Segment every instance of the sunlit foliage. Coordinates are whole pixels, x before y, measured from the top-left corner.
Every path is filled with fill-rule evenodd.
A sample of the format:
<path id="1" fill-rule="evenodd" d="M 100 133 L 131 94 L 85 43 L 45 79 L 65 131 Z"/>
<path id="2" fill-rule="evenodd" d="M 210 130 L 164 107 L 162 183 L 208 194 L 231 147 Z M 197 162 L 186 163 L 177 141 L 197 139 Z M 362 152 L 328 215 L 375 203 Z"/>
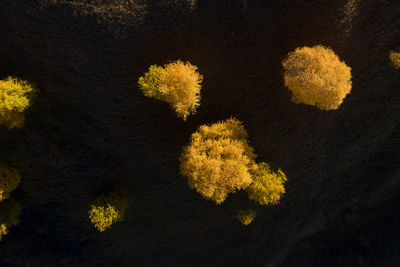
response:
<path id="1" fill-rule="evenodd" d="M 18 172 L 15 168 L 11 168 L 5 165 L 0 163 L 0 202 L 3 200 L 8 198 L 10 193 L 16 188 L 19 183 L 21 178 Z"/>
<path id="2" fill-rule="evenodd" d="M 2 240 L 3 236 L 7 234 L 8 232 L 7 226 L 4 224 L 0 224 L 0 241 Z"/>
<path id="3" fill-rule="evenodd" d="M 253 181 L 247 189 L 248 195 L 250 199 L 262 205 L 274 204 L 278 203 L 281 197 L 285 192 L 284 182 L 287 180 L 285 175 L 281 169 L 279 169 L 276 171 L 271 170 L 270 165 L 263 162 L 258 164 L 257 168 L 251 172 L 252 177 Z"/>
<path id="4" fill-rule="evenodd" d="M 150 66 L 148 71 L 144 76 L 140 77 L 138 83 L 140 88 L 145 96 L 159 100 L 162 100 L 162 96 L 160 90 L 160 84 L 161 74 L 163 70 L 163 68 L 159 66 L 155 65 L 151 65 L 153 66 Z"/>
<path id="5" fill-rule="evenodd" d="M 89 213 L 89 217 L 91 221 L 97 229 L 101 232 L 106 230 L 111 227 L 111 225 L 119 221 L 123 220 L 125 210 L 127 206 L 126 200 L 120 197 L 117 194 L 113 193 L 108 196 L 102 196 L 96 199 L 91 206 Z"/>
<path id="6" fill-rule="evenodd" d="M 22 207 L 16 200 L 12 199 L 7 200 L 0 203 L 0 239 L 1 241 L 2 237 L 8 233 L 10 228 L 13 226 L 17 225 L 19 222 L 19 216 L 22 209 Z"/>
<path id="7" fill-rule="evenodd" d="M 200 96 L 201 84 L 203 77 L 197 71 L 197 67 L 189 63 L 178 60 L 162 67 L 155 65 L 150 66 L 149 71 L 144 76 L 140 77 L 138 83 L 145 96 L 151 97 L 169 103 L 179 117 L 186 120 L 188 115 L 196 113 L 196 109 L 200 104 Z"/>
<path id="8" fill-rule="evenodd" d="M 256 212 L 254 210 L 250 209 L 246 210 L 239 210 L 237 217 L 242 224 L 247 226 L 248 225 L 253 221 L 256 216 Z"/>
<path id="9" fill-rule="evenodd" d="M 253 152 L 253 148 L 248 143 L 248 135 L 241 122 L 231 117 L 230 119 L 210 125 L 202 125 L 196 132 L 192 134 L 190 142 L 188 146 L 184 148 L 180 160 L 181 164 L 180 167 L 182 176 L 187 177 L 189 186 L 194 189 L 205 198 L 213 200 L 218 204 L 222 203 L 226 199 L 227 195 L 241 189 L 248 187 L 252 181 L 250 171 L 256 168 L 254 160 L 256 156 Z"/>
<path id="10" fill-rule="evenodd" d="M 400 52 L 390 51 L 389 54 L 389 58 L 391 62 L 392 65 L 397 69 L 399 69 L 400 67 Z"/>
<path id="11" fill-rule="evenodd" d="M 33 90 L 32 86 L 25 81 L 11 77 L 9 77 L 3 80 L 0 80 L 0 123 L 5 125 L 9 128 L 18 127 L 18 128 L 22 126 L 24 120 L 24 116 L 22 112 L 29 107 L 30 103 L 30 96 Z"/>
<path id="12" fill-rule="evenodd" d="M 301 103 L 315 106 L 324 110 L 334 110 L 338 108 L 348 93 L 350 93 L 352 85 L 351 78 L 351 68 L 341 61 L 335 53 L 328 47 L 320 46 L 298 48 L 293 52 L 289 53 L 288 57 L 282 62 L 284 70 L 284 83 L 292 93 L 292 101 L 296 103 Z"/>

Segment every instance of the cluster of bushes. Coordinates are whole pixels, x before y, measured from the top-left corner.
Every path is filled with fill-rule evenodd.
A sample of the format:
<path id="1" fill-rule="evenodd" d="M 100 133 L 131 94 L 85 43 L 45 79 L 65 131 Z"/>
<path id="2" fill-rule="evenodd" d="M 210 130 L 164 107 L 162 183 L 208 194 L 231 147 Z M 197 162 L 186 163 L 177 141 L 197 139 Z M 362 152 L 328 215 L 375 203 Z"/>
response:
<path id="1" fill-rule="evenodd" d="M 246 189 L 249 199 L 261 205 L 278 204 L 285 191 L 286 174 L 280 169 L 274 170 L 271 165 L 264 162 L 256 163 L 256 155 L 248 140 L 248 135 L 242 123 L 234 118 L 208 125 L 202 125 L 192 134 L 189 144 L 184 148 L 180 158 L 180 173 L 187 178 L 189 186 L 205 198 L 219 204 L 225 201 L 229 194 Z M 321 46 L 297 48 L 282 61 L 284 72 L 284 83 L 292 93 L 292 101 L 314 106 L 323 110 L 333 110 L 338 108 L 352 88 L 351 70 L 331 49 Z M 139 87 L 145 96 L 169 103 L 179 118 L 186 120 L 190 114 L 194 114 L 200 103 L 200 93 L 203 76 L 197 72 L 197 67 L 189 63 L 178 60 L 163 66 L 151 65 L 147 73 L 138 80 Z M 30 97 L 34 89 L 26 82 L 13 77 L 0 81 L 0 123 L 4 123 L 10 128 L 18 126 L 24 111 L 30 104 Z M 89 217 L 96 229 L 102 232 L 108 229 L 115 223 L 122 220 L 127 206 L 126 200 L 114 193 L 107 196 L 101 196 L 94 201 L 89 212 Z M 15 189 L 20 181 L 20 176 L 16 170 L 0 164 L 0 201 L 8 198 L 11 191 Z M 0 215 L 0 238 L 7 233 L 9 227 L 18 223 L 18 215 L 21 208 L 15 201 L 10 200 L 8 206 L 1 206 Z M 255 210 L 240 210 L 236 217 L 246 226 L 253 221 L 256 215 Z M 396 68 L 400 67 L 400 54 L 392 51 L 388 56 Z"/>
<path id="2" fill-rule="evenodd" d="M 287 180 L 284 174 L 280 169 L 276 172 L 272 171 L 268 164 L 264 163 L 256 164 L 255 160 L 256 156 L 252 148 L 248 142 L 248 135 L 241 122 L 234 118 L 230 119 L 210 125 L 202 125 L 196 132 L 192 134 L 189 145 L 184 148 L 180 158 L 181 166 L 181 174 L 188 179 L 189 186 L 194 189 L 206 199 L 214 200 L 218 205 L 223 202 L 229 194 L 247 188 L 249 198 L 262 205 L 264 205 L 276 203 L 285 192 L 283 184 Z"/>

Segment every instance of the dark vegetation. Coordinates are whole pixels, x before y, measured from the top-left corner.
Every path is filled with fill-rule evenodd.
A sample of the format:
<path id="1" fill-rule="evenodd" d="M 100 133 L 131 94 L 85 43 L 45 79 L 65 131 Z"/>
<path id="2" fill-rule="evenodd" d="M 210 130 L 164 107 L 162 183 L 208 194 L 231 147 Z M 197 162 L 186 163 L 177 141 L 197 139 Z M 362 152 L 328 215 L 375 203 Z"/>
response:
<path id="1" fill-rule="evenodd" d="M 400 238 L 399 196 L 400 166 L 400 110 L 399 71 L 388 62 L 388 51 L 400 51 L 399 30 L 400 2 L 396 0 L 333 1 L 329 0 L 258 0 L 194 1 L 194 7 L 186 1 L 139 1 L 146 4 L 146 15 L 139 21 L 99 20 L 96 14 L 79 12 L 68 4 L 45 4 L 41 1 L 3 0 L 0 4 L 0 74 L 2 79 L 10 75 L 37 82 L 40 94 L 25 115 L 24 127 L 18 130 L 0 127 L 0 161 L 17 169 L 21 175 L 21 182 L 12 195 L 24 206 L 19 221 L 0 244 L 0 266 L 147 266 L 151 265 L 328 266 L 395 266 L 399 264 Z M 287 176 L 286 193 L 278 205 L 263 207 L 248 200 L 246 192 L 237 193 L 218 206 L 191 190 L 179 173 L 179 155 L 199 125 L 223 120 L 233 115 L 243 122 L 259 160 L 270 163 L 272 168 L 282 168 Z M 290 92 L 283 86 L 281 60 L 298 46 L 320 45 L 330 46 L 352 70 L 352 90 L 336 112 L 290 102 Z M 203 77 L 201 106 L 186 122 L 178 119 L 168 105 L 145 97 L 137 87 L 137 80 L 151 64 L 162 64 L 172 59 L 186 60 L 197 66 Z M 93 198 L 115 191 L 127 198 L 128 206 L 124 220 L 103 233 L 99 233 L 90 222 L 87 214 Z M 256 210 L 257 218 L 245 228 L 235 217 L 237 209 Z"/>

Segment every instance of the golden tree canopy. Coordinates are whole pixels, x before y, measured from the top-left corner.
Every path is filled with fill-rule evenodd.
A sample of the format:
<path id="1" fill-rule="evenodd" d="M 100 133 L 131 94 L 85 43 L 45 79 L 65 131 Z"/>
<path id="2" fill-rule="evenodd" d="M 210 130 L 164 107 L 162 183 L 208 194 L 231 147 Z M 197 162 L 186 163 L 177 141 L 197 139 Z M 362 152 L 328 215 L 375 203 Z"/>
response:
<path id="1" fill-rule="evenodd" d="M 253 152 L 253 148 L 248 143 L 248 135 L 241 122 L 231 117 L 230 119 L 210 125 L 206 125 L 200 126 L 197 132 L 193 133 L 191 137 L 190 144 L 184 148 L 180 160 L 181 164 L 180 169 L 183 176 L 187 177 L 189 186 L 194 189 L 205 198 L 213 200 L 218 204 L 222 203 L 226 198 L 228 194 L 247 187 L 252 181 L 250 173 L 256 166 L 254 160 L 256 156 Z"/>
<path id="2" fill-rule="evenodd" d="M 96 228 L 101 232 L 106 230 L 111 227 L 111 225 L 119 221 L 123 220 L 125 210 L 127 206 L 126 200 L 120 197 L 117 194 L 113 193 L 106 197 L 104 196 L 97 198 L 91 206 L 89 213 L 89 217 Z"/>
<path id="3" fill-rule="evenodd" d="M 0 202 L 3 200 L 8 198 L 10 193 L 16 188 L 19 183 L 21 178 L 17 170 L 13 168 L 8 167 L 4 164 L 0 164 Z"/>
<path id="4" fill-rule="evenodd" d="M 21 112 L 25 110 L 29 106 L 30 102 L 28 98 L 28 94 L 33 90 L 31 86 L 25 81 L 20 80 L 12 77 L 8 77 L 8 78 L 4 80 L 0 80 L 0 115 L 3 115 L 8 112 L 13 111 Z"/>
<path id="5" fill-rule="evenodd" d="M 400 52 L 390 51 L 389 54 L 389 58 L 391 62 L 392 65 L 397 69 L 399 69 L 400 67 Z"/>
<path id="6" fill-rule="evenodd" d="M 263 162 L 258 164 L 257 168 L 251 172 L 253 181 L 251 185 L 247 189 L 248 195 L 251 200 L 253 200 L 262 205 L 265 205 L 278 203 L 281 197 L 285 192 L 284 182 L 287 180 L 285 175 L 281 169 L 279 169 L 275 172 L 271 170 L 270 165 Z"/>
<path id="7" fill-rule="evenodd" d="M 200 96 L 201 84 L 203 77 L 197 71 L 197 67 L 189 63 L 178 60 L 162 67 L 155 65 L 150 66 L 149 71 L 143 76 L 139 78 L 138 84 L 145 96 L 165 101 L 170 104 L 177 114 L 177 116 L 186 120 L 187 116 L 196 112 L 196 108 L 200 105 Z"/>
<path id="8" fill-rule="evenodd" d="M 30 104 L 30 98 L 33 91 L 32 86 L 25 81 L 11 77 L 9 77 L 3 80 L 0 80 L 0 123 L 11 129 L 12 128 L 17 127 L 17 128 L 21 127 L 24 121 L 24 116 L 23 112 Z"/>
<path id="9" fill-rule="evenodd" d="M 284 70 L 284 83 L 292 93 L 292 101 L 296 103 L 301 103 L 315 106 L 324 110 L 334 110 L 338 108 L 348 93 L 350 93 L 352 87 L 351 76 L 351 68 L 341 61 L 335 53 L 328 47 L 320 46 L 298 48 L 293 52 L 289 53 L 288 57 L 282 62 Z"/>
<path id="10" fill-rule="evenodd" d="M 248 210 L 239 210 L 237 217 L 242 224 L 247 226 L 248 225 L 253 221 L 256 216 L 256 212 L 254 210 L 250 209 Z"/>

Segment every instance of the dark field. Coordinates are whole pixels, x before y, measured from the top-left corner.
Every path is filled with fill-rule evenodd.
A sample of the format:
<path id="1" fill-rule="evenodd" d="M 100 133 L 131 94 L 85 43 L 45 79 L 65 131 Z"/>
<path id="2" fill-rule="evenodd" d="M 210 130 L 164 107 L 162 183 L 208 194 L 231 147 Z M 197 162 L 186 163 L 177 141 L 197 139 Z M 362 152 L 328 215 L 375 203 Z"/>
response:
<path id="1" fill-rule="evenodd" d="M 19 169 L 22 179 L 13 195 L 23 206 L 20 221 L 0 243 L 0 266 L 384 266 L 400 266 L 400 71 L 388 64 L 388 50 L 400 50 L 400 1 L 396 0 L 211 0 L 119 1 L 118 16 L 110 18 L 107 12 L 69 4 L 77 1 L 5 0 L 0 0 L 0 76 L 14 75 L 36 82 L 39 94 L 26 116 L 25 126 L 20 130 L 0 128 L 0 161 Z M 248 200 L 245 191 L 233 194 L 221 205 L 202 199 L 179 174 L 179 155 L 199 125 L 225 119 L 234 116 L 243 122 L 259 160 L 281 168 L 287 174 L 286 193 L 279 205 L 263 207 Z M 312 46 L 318 44 L 329 46 L 352 68 L 353 89 L 338 110 L 326 112 L 311 106 L 295 104 L 290 101 L 290 92 L 283 86 L 281 60 L 297 46 Z M 144 97 L 137 87 L 137 80 L 151 64 L 163 64 L 176 59 L 189 60 L 204 75 L 201 104 L 197 113 L 184 123 L 167 104 Z M 115 191 L 129 199 L 124 221 L 100 234 L 89 221 L 88 212 L 92 200 L 101 193 Z M 258 213 L 255 221 L 246 228 L 235 217 L 237 209 L 251 206 Z"/>

